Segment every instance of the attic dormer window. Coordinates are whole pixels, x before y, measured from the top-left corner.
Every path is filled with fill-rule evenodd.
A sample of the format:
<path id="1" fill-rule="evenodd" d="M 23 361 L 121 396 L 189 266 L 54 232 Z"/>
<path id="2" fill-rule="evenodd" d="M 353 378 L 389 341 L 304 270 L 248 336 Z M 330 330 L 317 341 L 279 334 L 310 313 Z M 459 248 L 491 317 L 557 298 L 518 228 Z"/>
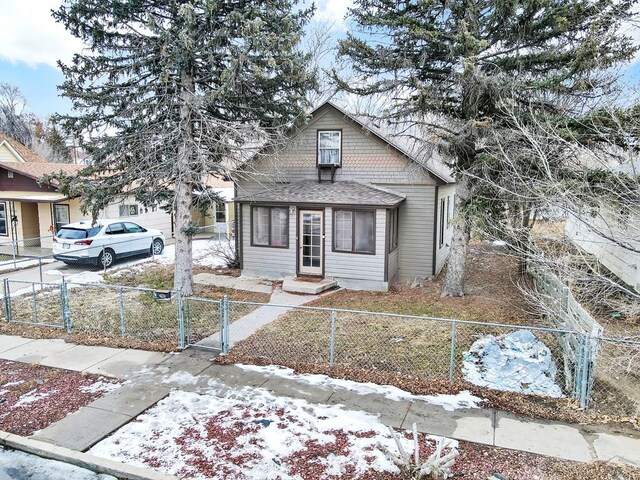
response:
<path id="1" fill-rule="evenodd" d="M 337 130 L 333 131 L 324 130 L 322 131 L 318 131 L 318 166 L 339 166 L 341 163 L 341 131 Z"/>

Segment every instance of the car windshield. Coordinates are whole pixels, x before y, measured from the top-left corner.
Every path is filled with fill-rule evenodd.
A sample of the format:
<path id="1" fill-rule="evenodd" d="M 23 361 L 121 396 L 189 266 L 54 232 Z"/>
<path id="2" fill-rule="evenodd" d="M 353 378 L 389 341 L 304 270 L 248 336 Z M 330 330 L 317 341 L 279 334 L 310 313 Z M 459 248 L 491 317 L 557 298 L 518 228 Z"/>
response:
<path id="1" fill-rule="evenodd" d="M 60 229 L 56 235 L 58 238 L 67 239 L 79 239 L 90 238 L 94 236 L 99 232 L 101 227 L 98 226 L 87 229 L 83 229 L 64 227 Z"/>

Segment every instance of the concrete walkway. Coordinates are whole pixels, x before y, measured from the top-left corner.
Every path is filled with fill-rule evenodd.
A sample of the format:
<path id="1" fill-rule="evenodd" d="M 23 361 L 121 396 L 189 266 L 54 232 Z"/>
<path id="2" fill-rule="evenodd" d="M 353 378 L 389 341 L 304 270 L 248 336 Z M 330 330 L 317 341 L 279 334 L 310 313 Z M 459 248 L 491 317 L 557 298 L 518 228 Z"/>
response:
<path id="1" fill-rule="evenodd" d="M 72 345 L 58 340 L 32 340 L 10 336 L 0 336 L 0 358 L 103 374 L 130 380 L 127 384 L 36 434 L 35 438 L 78 451 L 84 451 L 164 397 L 174 388 L 191 391 L 205 390 L 211 378 L 229 388 L 248 386 L 264 388 L 277 395 L 304 399 L 310 402 L 342 405 L 346 408 L 380 415 L 381 421 L 390 426 L 407 429 L 416 421 L 419 431 L 453 438 L 578 461 L 602 460 L 622 462 L 640 466 L 640 438 L 608 433 L 605 428 L 593 427 L 588 428 L 562 423 L 528 419 L 493 409 L 462 409 L 447 411 L 441 407 L 420 401 L 396 401 L 377 394 L 360 394 L 344 389 L 330 389 L 261 373 L 243 371 L 238 367 L 213 364 L 211 353 L 193 349 L 170 355 L 153 352 Z M 185 373 L 195 376 L 196 382 L 180 382 Z"/>

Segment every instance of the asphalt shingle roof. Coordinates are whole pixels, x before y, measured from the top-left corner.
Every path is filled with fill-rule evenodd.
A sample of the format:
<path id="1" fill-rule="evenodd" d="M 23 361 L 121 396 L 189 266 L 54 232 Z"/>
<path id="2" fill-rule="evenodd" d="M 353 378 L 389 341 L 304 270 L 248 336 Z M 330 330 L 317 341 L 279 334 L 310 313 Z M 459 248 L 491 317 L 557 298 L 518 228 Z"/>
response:
<path id="1" fill-rule="evenodd" d="M 49 163 L 46 159 L 42 157 L 35 152 L 16 140 L 0 132 L 0 144 L 5 142 L 11 146 L 20 156 L 25 162 L 32 163 Z"/>
<path id="2" fill-rule="evenodd" d="M 280 185 L 252 194 L 240 195 L 234 199 L 239 202 L 254 203 L 301 204 L 344 205 L 392 207 L 399 204 L 405 199 L 403 195 L 381 188 L 349 181 L 336 182 L 332 183 L 310 180 L 301 182 Z"/>

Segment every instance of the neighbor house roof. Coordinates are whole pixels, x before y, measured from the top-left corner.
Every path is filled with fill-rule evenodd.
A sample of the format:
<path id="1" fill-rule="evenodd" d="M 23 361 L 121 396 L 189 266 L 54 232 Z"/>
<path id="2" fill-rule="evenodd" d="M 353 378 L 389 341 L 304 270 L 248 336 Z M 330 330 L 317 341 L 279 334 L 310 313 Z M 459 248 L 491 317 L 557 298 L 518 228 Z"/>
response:
<path id="1" fill-rule="evenodd" d="M 5 169 L 28 177 L 38 181 L 45 175 L 57 174 L 58 173 L 76 174 L 84 167 L 83 165 L 67 164 L 51 163 L 47 162 L 41 163 L 36 162 L 32 163 L 15 163 L 0 163 L 0 167 Z"/>
<path id="2" fill-rule="evenodd" d="M 0 133 L 0 145 L 4 144 L 8 146 L 14 152 L 25 162 L 30 163 L 49 163 L 46 159 L 42 157 L 32 150 L 16 140 L 4 134 Z"/>
<path id="3" fill-rule="evenodd" d="M 344 181 L 329 183 L 323 183 L 313 180 L 295 183 L 278 185 L 257 193 L 240 195 L 233 200 L 248 203 L 291 204 L 296 205 L 305 204 L 368 206 L 391 207 L 399 204 L 405 199 L 404 195 L 382 188 L 349 181 Z"/>

